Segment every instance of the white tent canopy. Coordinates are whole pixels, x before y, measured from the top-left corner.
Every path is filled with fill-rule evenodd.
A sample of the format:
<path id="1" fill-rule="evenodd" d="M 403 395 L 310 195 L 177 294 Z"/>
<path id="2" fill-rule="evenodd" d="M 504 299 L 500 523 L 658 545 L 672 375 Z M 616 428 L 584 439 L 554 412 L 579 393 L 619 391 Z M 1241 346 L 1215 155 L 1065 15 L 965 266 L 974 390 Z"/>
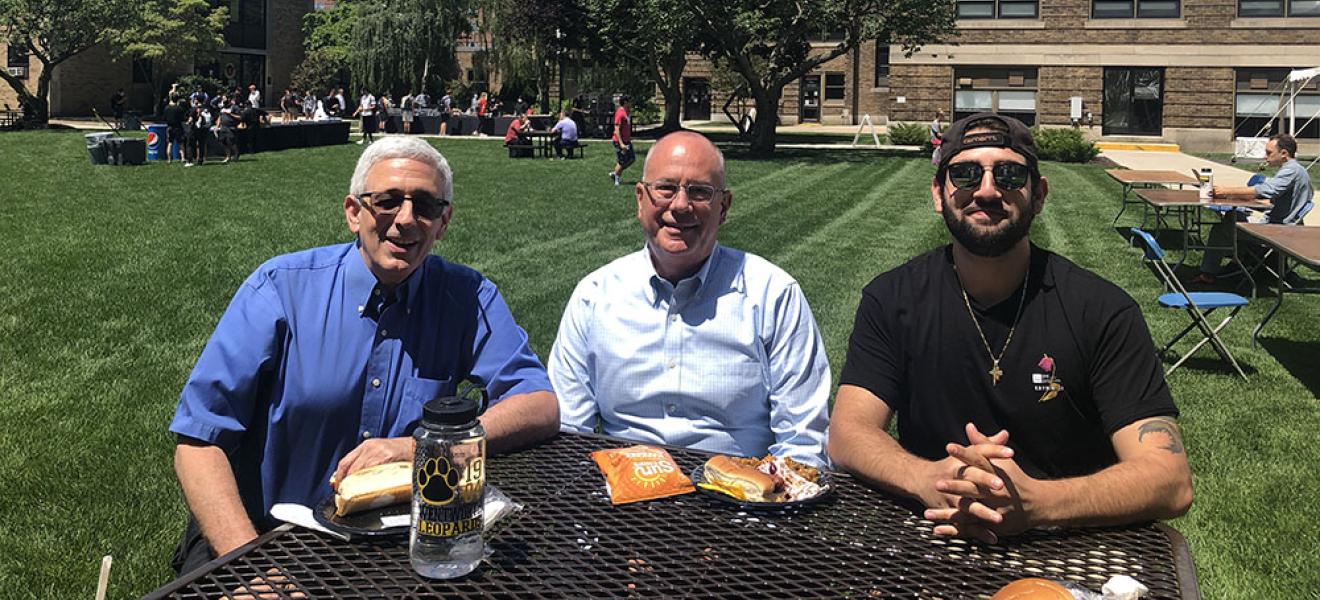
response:
<path id="1" fill-rule="evenodd" d="M 1276 119 L 1287 119 L 1287 133 L 1294 136 L 1313 121 L 1320 117 L 1320 98 L 1312 95 L 1299 96 L 1315 79 L 1320 78 L 1320 67 L 1305 69 L 1298 69 L 1290 71 L 1285 82 L 1280 90 L 1276 108 L 1264 125 L 1253 138 L 1238 138 L 1238 142 L 1235 146 L 1235 157 L 1264 158 L 1264 141 L 1263 135 L 1272 125 Z M 1240 115 L 1243 108 L 1239 101 L 1238 111 Z M 1298 120 L 1299 114 L 1303 119 L 1299 127 Z"/>

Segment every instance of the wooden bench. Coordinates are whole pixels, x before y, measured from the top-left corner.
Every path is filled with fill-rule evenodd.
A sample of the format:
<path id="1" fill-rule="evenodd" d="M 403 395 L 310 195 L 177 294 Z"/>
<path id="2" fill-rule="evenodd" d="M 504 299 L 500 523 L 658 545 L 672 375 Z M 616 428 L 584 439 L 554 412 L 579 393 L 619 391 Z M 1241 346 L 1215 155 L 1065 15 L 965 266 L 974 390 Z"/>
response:
<path id="1" fill-rule="evenodd" d="M 534 146 L 531 144 L 508 144 L 507 146 L 510 158 L 530 158 L 534 157 Z"/>
<path id="2" fill-rule="evenodd" d="M 572 146 L 567 147 L 567 157 L 571 159 L 574 157 L 574 153 L 576 150 L 578 158 L 585 158 L 585 148 L 588 146 L 579 140 Z"/>

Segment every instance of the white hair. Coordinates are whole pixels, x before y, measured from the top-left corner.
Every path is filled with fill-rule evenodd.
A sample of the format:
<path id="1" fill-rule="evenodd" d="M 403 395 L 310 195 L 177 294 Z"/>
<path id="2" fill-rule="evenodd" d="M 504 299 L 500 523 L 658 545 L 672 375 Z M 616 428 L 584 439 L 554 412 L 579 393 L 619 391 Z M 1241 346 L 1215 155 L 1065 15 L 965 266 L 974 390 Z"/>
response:
<path id="1" fill-rule="evenodd" d="M 689 134 L 696 136 L 706 141 L 715 152 L 717 159 L 718 172 L 721 179 L 720 186 L 727 187 L 726 173 L 725 168 L 725 160 L 722 152 L 714 142 L 702 134 L 694 131 L 685 130 L 668 133 L 655 142 L 647 153 L 643 163 L 643 176 L 645 176 L 652 158 L 657 154 L 654 150 L 663 141 L 667 138 L 674 135 Z"/>
<path id="2" fill-rule="evenodd" d="M 418 138 L 399 136 L 387 136 L 369 146 L 360 156 L 351 179 L 349 194 L 356 197 L 366 192 L 366 182 L 367 174 L 373 166 L 382 161 L 394 159 L 411 159 L 427 164 L 434 168 L 443 199 L 453 202 L 453 183 L 452 171 L 443 155 L 427 142 Z"/>

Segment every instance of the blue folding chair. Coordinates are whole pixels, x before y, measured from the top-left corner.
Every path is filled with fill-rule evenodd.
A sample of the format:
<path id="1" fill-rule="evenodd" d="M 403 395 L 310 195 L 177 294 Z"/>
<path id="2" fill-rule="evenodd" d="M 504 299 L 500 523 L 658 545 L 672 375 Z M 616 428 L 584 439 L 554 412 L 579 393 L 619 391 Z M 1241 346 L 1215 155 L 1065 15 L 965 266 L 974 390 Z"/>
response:
<path id="1" fill-rule="evenodd" d="M 1165 308 L 1183 309 L 1193 322 L 1176 335 L 1160 351 L 1161 355 L 1167 353 L 1173 346 L 1194 329 L 1199 330 L 1204 337 L 1167 370 L 1166 375 L 1171 374 L 1208 342 L 1224 361 L 1229 364 L 1246 380 L 1246 375 L 1218 335 L 1249 301 L 1244 297 L 1236 294 L 1223 292 L 1189 292 L 1177 278 L 1172 268 L 1164 260 L 1165 253 L 1153 236 L 1138 228 L 1131 228 L 1132 236 L 1144 243 L 1144 261 L 1159 277 L 1170 292 L 1162 294 L 1158 299 L 1159 305 Z M 1217 326 L 1211 326 L 1208 316 L 1219 308 L 1232 309 Z"/>

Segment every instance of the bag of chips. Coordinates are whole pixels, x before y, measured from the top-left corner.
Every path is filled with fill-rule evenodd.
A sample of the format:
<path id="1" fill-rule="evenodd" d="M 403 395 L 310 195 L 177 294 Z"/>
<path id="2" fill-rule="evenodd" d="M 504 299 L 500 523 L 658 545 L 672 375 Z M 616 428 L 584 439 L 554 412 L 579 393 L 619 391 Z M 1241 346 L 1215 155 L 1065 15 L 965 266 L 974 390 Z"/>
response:
<path id="1" fill-rule="evenodd" d="M 683 474 L 667 450 L 645 445 L 638 445 L 624 448 L 601 450 L 592 453 L 592 457 L 605 476 L 607 489 L 614 505 L 649 500 L 694 492 L 694 484 Z"/>

